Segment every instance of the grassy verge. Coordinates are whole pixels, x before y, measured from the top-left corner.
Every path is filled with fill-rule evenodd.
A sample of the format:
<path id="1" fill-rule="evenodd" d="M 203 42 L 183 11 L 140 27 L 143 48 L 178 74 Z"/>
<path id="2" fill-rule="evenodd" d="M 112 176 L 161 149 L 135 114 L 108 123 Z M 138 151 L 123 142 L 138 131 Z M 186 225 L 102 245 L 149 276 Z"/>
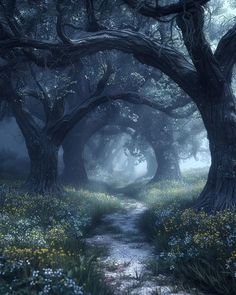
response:
<path id="1" fill-rule="evenodd" d="M 99 221 L 104 214 L 114 211 L 120 208 L 119 200 L 107 194 L 91 192 L 87 190 L 74 191 L 68 188 L 66 194 L 62 198 L 50 197 L 44 197 L 40 195 L 30 195 L 11 192 L 7 186 L 1 186 L 0 193 L 0 294 L 49 294 L 56 295 L 85 294 L 108 295 L 113 293 L 104 285 L 102 275 L 97 267 L 96 260 L 93 253 L 89 252 L 84 243 L 84 237 L 92 226 Z"/>
<path id="2" fill-rule="evenodd" d="M 196 212 L 192 209 L 195 199 L 205 183 L 205 174 L 193 172 L 186 175 L 183 182 L 179 183 L 173 182 L 165 182 L 155 185 L 150 186 L 142 197 L 147 203 L 149 208 L 142 218 L 141 225 L 150 240 L 154 243 L 158 253 L 158 257 L 157 261 L 152 262 L 152 268 L 155 273 L 167 273 L 172 274 L 180 281 L 188 285 L 196 286 L 201 289 L 220 294 L 229 295 L 236 294 L 236 213 L 228 211 L 219 212 L 214 215 L 209 215 L 202 211 Z"/>

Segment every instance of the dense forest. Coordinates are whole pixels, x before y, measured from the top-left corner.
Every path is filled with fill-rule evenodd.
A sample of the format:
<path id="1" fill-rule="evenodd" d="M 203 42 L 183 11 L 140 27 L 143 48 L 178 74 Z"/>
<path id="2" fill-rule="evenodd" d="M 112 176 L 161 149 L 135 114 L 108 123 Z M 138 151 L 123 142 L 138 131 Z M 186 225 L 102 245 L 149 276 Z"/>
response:
<path id="1" fill-rule="evenodd" d="M 47 295 L 98 295 L 213 294 L 236 295 L 236 87 L 235 65 L 236 61 L 236 0 L 17 0 L 0 0 L 0 273 L 0 295 Z"/>

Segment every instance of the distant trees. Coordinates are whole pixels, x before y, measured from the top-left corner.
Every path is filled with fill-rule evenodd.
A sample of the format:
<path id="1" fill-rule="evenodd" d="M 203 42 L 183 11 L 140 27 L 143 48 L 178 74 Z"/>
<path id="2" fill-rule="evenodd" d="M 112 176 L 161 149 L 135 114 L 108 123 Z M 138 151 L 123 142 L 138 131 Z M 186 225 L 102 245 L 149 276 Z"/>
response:
<path id="1" fill-rule="evenodd" d="M 26 92 L 23 88 L 14 88 L 11 81 L 6 85 L 8 86 L 3 93 L 8 102 L 25 139 L 31 164 L 30 173 L 25 186 L 28 190 L 43 193 L 54 193 L 59 189 L 58 182 L 58 152 L 60 147 L 69 131 L 83 118 L 98 105 L 111 100 L 121 99 L 130 101 L 134 103 L 143 103 L 138 95 L 131 93 L 124 93 L 116 96 L 106 95 L 94 95 L 79 104 L 74 108 L 66 113 L 65 108 L 64 94 L 67 87 L 60 89 L 58 85 L 51 88 L 56 91 L 56 95 L 53 91 L 44 91 L 43 87 L 35 76 L 35 85 L 32 85 L 37 91 L 30 89 Z M 35 119 L 29 111 L 23 108 L 23 102 L 27 103 L 25 96 L 37 98 L 43 104 L 43 121 Z M 63 83 L 60 78 L 58 83 Z M 148 99 L 145 100 L 150 103 Z"/>
<path id="2" fill-rule="evenodd" d="M 58 152 L 60 147 L 69 131 L 83 118 L 98 105 L 111 100 L 115 100 L 119 99 L 129 101 L 136 104 L 140 104 L 147 103 L 154 107 L 166 109 L 157 103 L 154 103 L 147 98 L 142 98 L 136 93 L 123 93 L 115 96 L 107 95 L 100 95 L 99 97 L 100 92 L 97 87 L 92 96 L 72 109 L 65 111 L 65 98 L 70 89 L 72 82 L 60 75 L 54 79 L 44 72 L 43 83 L 47 85 L 43 87 L 37 75 L 42 77 L 42 73 L 36 72 L 31 68 L 30 72 L 32 79 L 27 71 L 23 71 L 27 76 L 16 77 L 19 70 L 15 68 L 14 79 L 9 78 L 14 73 L 9 73 L 5 82 L 8 87 L 4 90 L 3 95 L 8 102 L 25 139 L 31 164 L 30 173 L 25 186 L 27 190 L 43 193 L 54 193 L 58 191 Z M 41 103 L 41 112 L 39 105 L 32 108 L 32 102 L 28 102 L 28 98 L 32 98 L 36 99 L 36 103 Z M 101 85 L 106 73 L 97 84 Z M 23 107 L 23 103 L 28 106 L 28 110 Z M 25 81 L 30 81 L 29 86 Z M 17 82 L 14 86 L 12 81 Z M 47 79 L 51 82 L 46 83 Z"/>
<path id="3" fill-rule="evenodd" d="M 196 110 L 189 99 L 167 79 L 162 77 L 161 73 L 150 68 L 141 67 L 135 60 L 131 60 L 127 55 L 121 54 L 109 54 L 103 62 L 104 63 L 108 62 L 113 65 L 112 73 L 110 79 L 104 85 L 103 91 L 106 93 L 117 93 L 121 92 L 125 89 L 139 94 L 141 98 L 145 97 L 146 93 L 158 102 L 155 106 L 157 112 L 148 107 L 131 105 L 125 102 L 125 101 L 116 106 L 111 104 L 106 105 L 91 113 L 70 132 L 63 143 L 65 169 L 63 173 L 63 180 L 67 183 L 78 186 L 82 183 L 87 183 L 87 177 L 83 162 L 83 152 L 84 146 L 91 136 L 100 129 L 107 125 L 115 125 L 128 127 L 132 128 L 148 140 L 155 151 L 159 166 L 153 181 L 168 179 L 180 180 L 180 174 L 179 161 L 176 141 L 173 134 L 173 120 L 180 118 L 189 118 Z M 93 70 L 90 65 L 84 75 L 88 76 L 88 80 L 93 81 Z M 93 88 L 91 83 L 87 82 L 87 93 L 83 96 L 89 96 L 89 89 Z M 119 67 L 120 63 L 125 60 L 125 66 Z M 99 66 L 99 58 L 93 58 Z M 81 87 L 78 87 L 77 93 L 81 93 Z M 173 96 L 175 96 L 175 100 L 171 102 Z"/>

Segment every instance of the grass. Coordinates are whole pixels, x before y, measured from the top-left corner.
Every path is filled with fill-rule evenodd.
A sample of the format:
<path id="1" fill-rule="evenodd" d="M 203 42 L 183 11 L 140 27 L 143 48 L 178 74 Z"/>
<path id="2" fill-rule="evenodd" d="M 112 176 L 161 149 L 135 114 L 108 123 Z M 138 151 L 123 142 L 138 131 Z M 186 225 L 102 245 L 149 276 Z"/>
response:
<path id="1" fill-rule="evenodd" d="M 104 283 L 102 272 L 99 270 L 94 250 L 88 249 L 84 242 L 84 239 L 92 227 L 99 222 L 104 215 L 120 209 L 120 203 L 118 199 L 107 194 L 92 192 L 88 190 L 81 190 L 77 191 L 70 188 L 66 188 L 66 194 L 62 197 L 47 197 L 39 195 L 31 195 L 13 192 L 8 185 L 16 186 L 10 182 L 0 187 L 0 294 L 53 294 L 57 295 L 84 294 L 108 295 L 113 293 Z"/>
<path id="2" fill-rule="evenodd" d="M 187 287 L 197 286 L 200 289 L 219 294 L 229 295 L 236 294 L 236 212 L 228 211 L 219 212 L 214 215 L 209 215 L 202 211 L 196 212 L 192 208 L 196 198 L 203 187 L 206 179 L 206 174 L 194 171 L 185 175 L 182 182 L 164 182 L 154 185 L 148 187 L 142 198 L 148 204 L 148 209 L 141 218 L 140 225 L 146 234 L 149 240 L 154 244 L 158 254 L 158 260 L 149 262 L 149 266 L 155 275 L 162 273 L 169 274 L 175 276 L 177 280 Z"/>

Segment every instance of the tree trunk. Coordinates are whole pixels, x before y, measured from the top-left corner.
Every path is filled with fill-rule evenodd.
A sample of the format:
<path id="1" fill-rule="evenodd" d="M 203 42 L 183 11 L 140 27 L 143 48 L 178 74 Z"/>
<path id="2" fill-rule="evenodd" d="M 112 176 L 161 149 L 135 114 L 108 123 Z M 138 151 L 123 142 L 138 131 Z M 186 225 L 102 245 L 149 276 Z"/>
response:
<path id="1" fill-rule="evenodd" d="M 173 119 L 169 118 L 166 114 L 159 114 L 160 119 L 158 123 L 158 128 L 154 129 L 155 133 L 155 137 L 150 136 L 150 141 L 154 149 L 158 166 L 154 177 L 151 182 L 156 182 L 164 180 L 181 180 L 181 174 L 179 164 L 179 160 L 178 153 L 176 147 L 174 135 L 173 124 Z"/>
<path id="2" fill-rule="evenodd" d="M 175 150 L 173 143 L 168 145 L 165 148 L 161 147 L 156 147 L 155 152 L 158 166 L 155 175 L 152 180 L 151 182 L 156 182 L 164 180 L 174 180 L 176 181 L 181 179 L 181 174 L 179 164 L 179 159 L 176 151 Z"/>
<path id="3" fill-rule="evenodd" d="M 203 209 L 207 211 L 216 211 L 233 208 L 236 204 L 236 112 L 234 102 L 233 103 L 234 98 L 229 90 L 218 102 L 218 104 L 207 106 L 205 108 L 201 107 L 200 111 L 201 111 L 206 129 L 207 129 L 210 146 L 211 158 L 212 161 L 208 176 L 208 179 L 204 189 L 198 199 L 196 205 L 197 209 Z"/>
<path id="4" fill-rule="evenodd" d="M 25 188 L 29 191 L 42 194 L 54 194 L 60 192 L 61 190 L 58 184 L 58 155 L 59 147 L 49 140 L 47 136 L 41 136 L 40 139 L 35 140 L 31 142 L 27 142 L 27 146 L 30 159 L 31 163 L 29 176 L 25 184 Z"/>
<path id="5" fill-rule="evenodd" d="M 78 187 L 87 183 L 88 179 L 84 164 L 84 160 L 83 155 L 84 146 L 83 142 L 80 141 L 77 136 L 72 136 L 75 134 L 70 134 L 66 139 L 63 144 L 63 152 L 64 168 L 62 176 L 62 181 L 66 184 L 72 185 L 76 187 Z"/>

